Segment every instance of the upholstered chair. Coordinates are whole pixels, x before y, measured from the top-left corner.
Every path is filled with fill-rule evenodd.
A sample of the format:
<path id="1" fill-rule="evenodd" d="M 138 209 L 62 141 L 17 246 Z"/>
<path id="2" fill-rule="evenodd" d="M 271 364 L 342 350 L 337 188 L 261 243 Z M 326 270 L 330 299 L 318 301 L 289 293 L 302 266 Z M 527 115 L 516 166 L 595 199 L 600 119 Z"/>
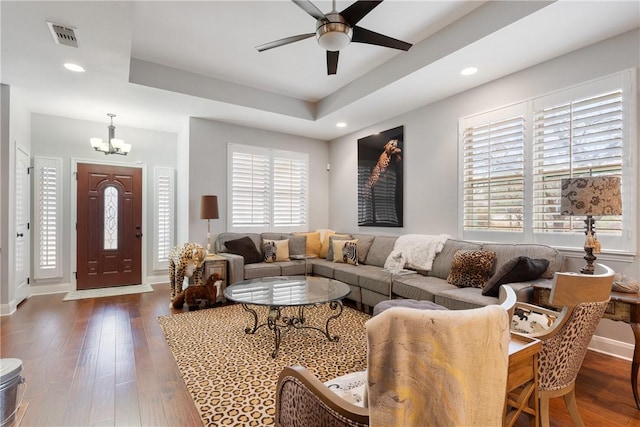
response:
<path id="1" fill-rule="evenodd" d="M 576 426 L 585 426 L 578 411 L 575 396 L 575 382 L 593 334 L 607 306 L 613 281 L 614 271 L 605 265 L 597 264 L 601 274 L 590 275 L 569 273 L 555 273 L 548 304 L 561 310 L 557 311 L 519 302 L 516 304 L 515 313 L 512 323 L 512 332 L 525 333 L 542 341 L 542 349 L 539 355 L 539 393 L 541 426 L 549 427 L 549 399 L 562 396 Z"/>
<path id="2" fill-rule="evenodd" d="M 483 426 L 502 424 L 507 383 L 510 311 L 516 303 L 516 296 L 511 288 L 503 287 L 501 294 L 503 304 L 468 310 L 420 310 L 401 307 L 391 308 L 370 319 L 366 324 L 368 346 L 366 380 L 363 402 L 369 405 L 357 406 L 335 393 L 302 366 L 286 367 L 279 376 L 276 398 L 276 425 L 283 427 L 336 426 L 442 426 L 446 425 Z"/>

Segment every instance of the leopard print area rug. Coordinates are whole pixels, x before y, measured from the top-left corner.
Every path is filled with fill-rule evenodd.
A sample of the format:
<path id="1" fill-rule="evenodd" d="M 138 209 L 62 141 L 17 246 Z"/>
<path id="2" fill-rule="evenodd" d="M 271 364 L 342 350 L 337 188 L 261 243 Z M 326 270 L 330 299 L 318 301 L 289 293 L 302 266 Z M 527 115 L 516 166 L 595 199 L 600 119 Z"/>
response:
<path id="1" fill-rule="evenodd" d="M 182 376 L 200 414 L 205 426 L 274 426 L 276 388 L 278 375 L 284 367 L 299 364 L 306 367 L 323 382 L 345 374 L 366 369 L 366 335 L 364 325 L 369 316 L 346 306 L 339 318 L 329 321 L 329 333 L 340 337 L 337 342 L 331 342 L 320 332 L 313 330 L 292 330 L 283 334 L 277 357 L 273 359 L 270 354 L 274 348 L 274 333 L 266 327 L 259 328 L 254 335 L 244 333 L 245 327 L 253 325 L 252 316 L 239 305 L 230 305 L 221 307 L 160 317 L 158 319 Z M 324 305 L 305 310 L 306 323 L 323 329 L 327 318 L 334 312 Z M 266 319 L 266 309 L 258 310 L 259 322 Z"/>

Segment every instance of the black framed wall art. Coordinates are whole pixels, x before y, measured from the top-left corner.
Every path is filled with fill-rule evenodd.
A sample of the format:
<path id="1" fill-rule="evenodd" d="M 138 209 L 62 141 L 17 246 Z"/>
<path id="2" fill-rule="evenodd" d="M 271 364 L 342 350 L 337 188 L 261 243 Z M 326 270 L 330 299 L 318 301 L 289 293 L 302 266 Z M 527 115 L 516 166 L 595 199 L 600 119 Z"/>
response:
<path id="1" fill-rule="evenodd" d="M 403 227 L 403 125 L 389 130 L 358 139 L 358 226 Z"/>

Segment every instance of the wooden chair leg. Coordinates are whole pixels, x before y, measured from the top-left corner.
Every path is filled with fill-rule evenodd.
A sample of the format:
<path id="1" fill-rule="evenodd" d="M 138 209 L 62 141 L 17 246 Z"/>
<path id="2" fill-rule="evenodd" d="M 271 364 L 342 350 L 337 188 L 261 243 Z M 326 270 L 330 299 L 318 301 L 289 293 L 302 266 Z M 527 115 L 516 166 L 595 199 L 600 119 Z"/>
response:
<path id="1" fill-rule="evenodd" d="M 543 391 L 539 392 L 540 403 L 539 407 L 540 415 L 540 423 L 541 427 L 549 427 L 549 403 L 550 397 Z"/>
<path id="2" fill-rule="evenodd" d="M 570 391 L 566 394 L 563 397 L 568 410 L 574 422 L 577 427 L 585 427 L 578 410 L 575 397 L 575 389 L 572 387 Z"/>

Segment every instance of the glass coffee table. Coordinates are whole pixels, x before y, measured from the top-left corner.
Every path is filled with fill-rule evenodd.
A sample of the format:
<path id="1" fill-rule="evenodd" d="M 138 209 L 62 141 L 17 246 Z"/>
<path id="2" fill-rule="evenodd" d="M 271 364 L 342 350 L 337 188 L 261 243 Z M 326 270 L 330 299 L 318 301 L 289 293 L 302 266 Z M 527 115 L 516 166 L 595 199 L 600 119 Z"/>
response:
<path id="1" fill-rule="evenodd" d="M 241 304 L 244 310 L 253 315 L 253 326 L 245 328 L 245 333 L 253 334 L 259 329 L 265 326 L 274 332 L 274 349 L 271 355 L 274 359 L 277 356 L 281 340 L 282 334 L 293 329 L 311 329 L 319 331 L 331 342 L 339 341 L 339 336 L 330 334 L 329 329 L 330 321 L 339 317 L 343 310 L 342 300 L 351 292 L 348 285 L 337 280 L 320 277 L 306 276 L 283 276 L 281 277 L 267 277 L 242 281 L 227 287 L 224 291 L 224 295 L 227 299 Z M 323 329 L 307 324 L 305 316 L 305 309 L 325 305 L 326 303 L 333 313 L 328 318 Z M 264 306 L 268 308 L 267 320 L 263 323 L 258 324 L 258 312 L 249 306 Z M 291 313 L 283 313 L 284 308 L 294 307 Z"/>

